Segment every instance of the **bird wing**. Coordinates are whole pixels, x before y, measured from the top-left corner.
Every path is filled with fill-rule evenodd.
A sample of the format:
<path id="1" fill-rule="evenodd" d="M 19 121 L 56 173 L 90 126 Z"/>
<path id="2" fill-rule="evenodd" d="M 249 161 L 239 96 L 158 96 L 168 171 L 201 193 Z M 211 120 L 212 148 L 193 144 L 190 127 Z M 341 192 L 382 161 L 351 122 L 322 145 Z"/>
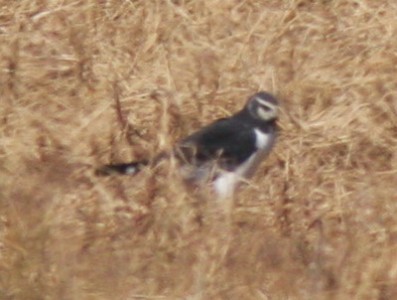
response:
<path id="1" fill-rule="evenodd" d="M 217 166 L 228 171 L 232 171 L 241 163 L 250 157 L 256 150 L 255 137 L 255 133 L 250 126 L 248 126 L 242 122 L 229 118 L 221 119 L 207 126 L 184 139 L 178 145 L 176 151 L 177 156 L 183 161 L 193 165 L 199 166 L 211 162 L 216 162 Z"/>

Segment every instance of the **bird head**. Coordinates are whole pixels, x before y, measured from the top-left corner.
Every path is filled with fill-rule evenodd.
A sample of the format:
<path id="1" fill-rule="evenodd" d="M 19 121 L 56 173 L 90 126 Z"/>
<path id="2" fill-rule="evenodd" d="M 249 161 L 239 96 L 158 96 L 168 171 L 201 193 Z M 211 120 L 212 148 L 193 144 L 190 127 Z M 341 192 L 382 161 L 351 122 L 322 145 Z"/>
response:
<path id="1" fill-rule="evenodd" d="M 246 108 L 251 116 L 256 119 L 263 121 L 271 121 L 276 119 L 278 114 L 278 100 L 272 95 L 266 92 L 258 92 L 249 98 L 247 103 Z"/>

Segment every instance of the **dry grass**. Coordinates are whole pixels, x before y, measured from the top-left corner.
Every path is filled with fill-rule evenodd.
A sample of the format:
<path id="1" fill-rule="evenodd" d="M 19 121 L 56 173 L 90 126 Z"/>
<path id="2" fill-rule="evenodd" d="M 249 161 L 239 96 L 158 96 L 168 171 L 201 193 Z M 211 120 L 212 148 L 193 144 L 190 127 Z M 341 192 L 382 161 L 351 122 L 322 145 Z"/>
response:
<path id="1" fill-rule="evenodd" d="M 0 216 L 1 223 L 0 274 L 0 299 L 397 299 L 397 5 L 395 0 L 264 1 L 202 0 L 111 1 L 1 0 L 0 5 Z M 219 217 L 212 198 L 188 192 L 174 177 L 172 170 L 164 166 L 133 178 L 96 178 L 92 172 L 93 166 L 152 155 L 203 124 L 240 109 L 247 96 L 261 89 L 271 91 L 281 99 L 284 110 L 280 120 L 281 134 L 275 150 L 250 183 L 240 190 L 232 210 L 230 227 Z"/>

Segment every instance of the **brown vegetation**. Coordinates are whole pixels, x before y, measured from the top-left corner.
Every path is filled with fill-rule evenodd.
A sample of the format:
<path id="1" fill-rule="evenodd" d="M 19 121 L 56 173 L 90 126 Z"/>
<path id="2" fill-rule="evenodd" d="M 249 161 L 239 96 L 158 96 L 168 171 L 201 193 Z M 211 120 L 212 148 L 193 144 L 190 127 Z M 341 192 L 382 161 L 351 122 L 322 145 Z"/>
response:
<path id="1" fill-rule="evenodd" d="M 0 5 L 0 268 L 0 299 L 397 299 L 397 5 L 395 0 L 264 1 L 202 0 L 111 1 L 1 0 Z M 150 156 L 204 124 L 240 109 L 248 96 L 259 90 L 268 90 L 279 97 L 283 107 L 280 123 L 281 133 L 275 149 L 249 184 L 242 187 L 236 197 L 229 226 L 220 216 L 213 199 L 187 190 L 174 176 L 172 167 L 164 165 L 133 178 L 96 178 L 92 168 L 103 163 L 125 161 Z"/>

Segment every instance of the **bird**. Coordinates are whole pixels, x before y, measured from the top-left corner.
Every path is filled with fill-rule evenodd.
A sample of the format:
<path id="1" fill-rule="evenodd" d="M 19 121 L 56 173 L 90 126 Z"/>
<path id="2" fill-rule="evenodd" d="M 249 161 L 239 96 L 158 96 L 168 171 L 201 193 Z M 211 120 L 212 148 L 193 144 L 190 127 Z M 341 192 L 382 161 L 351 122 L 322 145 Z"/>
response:
<path id="1" fill-rule="evenodd" d="M 152 160 L 143 160 L 124 163 L 104 165 L 96 171 L 98 175 L 124 174 L 134 175 L 140 172 L 143 168 L 154 165 L 166 158 L 175 157 L 178 163 L 178 170 L 185 181 L 199 186 L 205 183 L 210 183 L 217 196 L 224 198 L 232 197 L 240 183 L 249 178 L 254 174 L 259 165 L 270 153 L 275 143 L 277 134 L 277 120 L 279 105 L 277 98 L 268 92 L 260 91 L 249 97 L 242 109 L 229 117 L 218 119 L 180 140 L 170 153 L 161 153 Z"/>

